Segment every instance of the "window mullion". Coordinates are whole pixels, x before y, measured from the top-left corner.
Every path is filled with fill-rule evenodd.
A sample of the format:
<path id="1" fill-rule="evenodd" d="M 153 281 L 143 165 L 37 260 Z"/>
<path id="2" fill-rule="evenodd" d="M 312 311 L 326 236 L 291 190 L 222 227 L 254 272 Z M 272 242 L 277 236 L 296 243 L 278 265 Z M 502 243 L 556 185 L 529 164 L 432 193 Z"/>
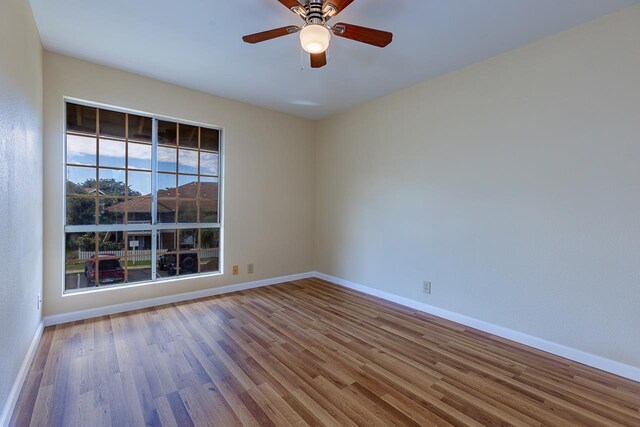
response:
<path id="1" fill-rule="evenodd" d="M 152 215 L 151 222 L 153 230 L 151 234 L 152 240 L 151 245 L 152 249 L 151 254 L 151 278 L 154 282 L 157 277 L 156 265 L 157 255 L 157 228 L 156 230 L 157 222 L 157 186 L 158 141 L 158 119 L 153 117 L 152 124 L 152 201 L 151 211 Z"/>

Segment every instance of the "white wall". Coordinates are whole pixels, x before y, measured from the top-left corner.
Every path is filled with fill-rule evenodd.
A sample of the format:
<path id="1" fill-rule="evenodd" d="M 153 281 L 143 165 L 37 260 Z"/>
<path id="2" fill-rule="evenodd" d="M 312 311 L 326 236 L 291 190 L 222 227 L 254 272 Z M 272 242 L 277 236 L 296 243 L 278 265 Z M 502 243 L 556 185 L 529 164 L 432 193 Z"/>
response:
<path id="1" fill-rule="evenodd" d="M 3 409 L 41 319 L 41 312 L 37 310 L 37 294 L 42 291 L 42 91 L 42 49 L 28 1 L 16 0 L 1 0 L 0 6 L 0 266 L 0 412 Z"/>
<path id="2" fill-rule="evenodd" d="M 190 90 L 159 81 L 47 52 L 44 67 L 45 89 L 44 95 L 45 175 L 44 269 L 45 275 L 45 312 L 46 316 L 211 288 L 232 284 L 310 271 L 313 265 L 313 167 L 314 159 L 313 122 L 293 116 Z M 63 296 L 62 211 L 64 174 L 63 157 L 63 96 L 71 97 L 224 127 L 225 151 L 224 214 L 224 275 L 160 283 L 145 286 L 116 288 L 96 293 L 85 293 Z M 240 276 L 231 276 L 232 264 L 240 264 Z M 255 274 L 246 274 L 246 263 L 255 263 Z"/>
<path id="3" fill-rule="evenodd" d="M 337 115 L 318 124 L 315 262 L 318 271 L 639 367 L 640 349 L 640 7 L 634 7 Z M 433 294 L 422 294 L 422 281 L 433 281 Z"/>

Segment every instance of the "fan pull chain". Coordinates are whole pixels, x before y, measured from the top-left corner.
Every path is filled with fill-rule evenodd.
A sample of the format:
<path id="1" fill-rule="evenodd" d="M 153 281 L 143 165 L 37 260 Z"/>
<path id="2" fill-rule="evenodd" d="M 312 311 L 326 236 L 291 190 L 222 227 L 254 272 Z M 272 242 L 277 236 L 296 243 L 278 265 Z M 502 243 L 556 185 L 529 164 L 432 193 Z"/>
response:
<path id="1" fill-rule="evenodd" d="M 301 72 L 304 71 L 305 67 L 304 66 L 305 52 L 304 49 L 300 48 L 301 55 L 300 56 L 300 70 Z"/>

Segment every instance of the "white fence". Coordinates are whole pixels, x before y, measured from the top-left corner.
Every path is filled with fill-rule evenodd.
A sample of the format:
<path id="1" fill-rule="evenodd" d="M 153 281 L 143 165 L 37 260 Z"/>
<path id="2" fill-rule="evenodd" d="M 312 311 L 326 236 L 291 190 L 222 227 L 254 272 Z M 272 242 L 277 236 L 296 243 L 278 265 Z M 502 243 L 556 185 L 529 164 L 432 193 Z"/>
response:
<path id="1" fill-rule="evenodd" d="M 219 250 L 220 249 L 217 248 L 213 249 L 201 250 L 200 253 L 201 258 L 219 258 Z"/>
<path id="2" fill-rule="evenodd" d="M 119 251 L 100 251 L 98 255 L 113 255 L 119 257 L 123 257 L 128 256 L 130 260 L 135 261 L 147 261 L 151 260 L 152 252 L 151 250 L 131 250 L 127 251 L 121 250 Z M 94 258 L 95 254 L 95 251 L 86 251 L 78 250 L 78 260 L 88 260 Z M 165 249 L 163 250 L 159 250 L 157 251 L 159 255 L 168 251 Z"/>
<path id="3" fill-rule="evenodd" d="M 100 251 L 98 255 L 113 255 L 119 257 L 123 257 L 128 256 L 129 261 L 150 261 L 152 256 L 152 250 L 132 250 L 126 251 L 122 250 L 120 251 Z M 86 251 L 78 250 L 78 260 L 87 260 L 92 259 L 95 255 L 95 251 Z M 213 249 L 203 250 L 200 251 L 201 257 L 218 257 L 219 250 L 217 248 Z M 157 255 L 161 255 L 169 251 L 166 249 L 157 249 Z"/>

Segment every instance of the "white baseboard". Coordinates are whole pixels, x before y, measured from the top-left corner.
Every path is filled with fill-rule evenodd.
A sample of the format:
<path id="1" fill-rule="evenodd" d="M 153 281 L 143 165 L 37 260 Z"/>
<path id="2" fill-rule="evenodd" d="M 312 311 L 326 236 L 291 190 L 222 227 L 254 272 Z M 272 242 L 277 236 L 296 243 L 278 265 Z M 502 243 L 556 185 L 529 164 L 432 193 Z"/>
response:
<path id="1" fill-rule="evenodd" d="M 315 277 L 355 290 L 393 302 L 467 326 L 544 351 L 577 362 L 636 381 L 640 381 L 640 368 L 566 346 L 477 319 L 386 292 L 322 273 L 314 272 Z"/>
<path id="2" fill-rule="evenodd" d="M 27 353 L 24 358 L 23 362 L 6 401 L 1 415 L 0 416 L 0 427 L 8 427 L 20 393 L 27 376 L 29 369 L 34 358 L 44 329 L 44 322 L 41 320 L 37 328 Z"/>
<path id="3" fill-rule="evenodd" d="M 383 291 L 318 272 L 309 272 L 298 274 L 237 284 L 187 293 L 156 298 L 56 315 L 48 316 L 44 319 L 44 325 L 48 326 L 106 315 L 114 314 L 172 303 L 272 285 L 285 282 L 315 277 L 358 291 L 390 301 L 470 327 L 525 345 L 633 380 L 640 381 L 640 368 L 553 342 L 477 319 Z M 1 422 L 0 427 L 4 427 Z"/>
<path id="4" fill-rule="evenodd" d="M 115 314 L 157 306 L 217 295 L 272 285 L 297 280 L 313 277 L 313 272 L 303 273 L 261 280 L 196 291 L 161 297 L 96 308 L 60 314 L 45 317 L 44 322 L 45 326 L 49 326 L 102 316 Z"/>

